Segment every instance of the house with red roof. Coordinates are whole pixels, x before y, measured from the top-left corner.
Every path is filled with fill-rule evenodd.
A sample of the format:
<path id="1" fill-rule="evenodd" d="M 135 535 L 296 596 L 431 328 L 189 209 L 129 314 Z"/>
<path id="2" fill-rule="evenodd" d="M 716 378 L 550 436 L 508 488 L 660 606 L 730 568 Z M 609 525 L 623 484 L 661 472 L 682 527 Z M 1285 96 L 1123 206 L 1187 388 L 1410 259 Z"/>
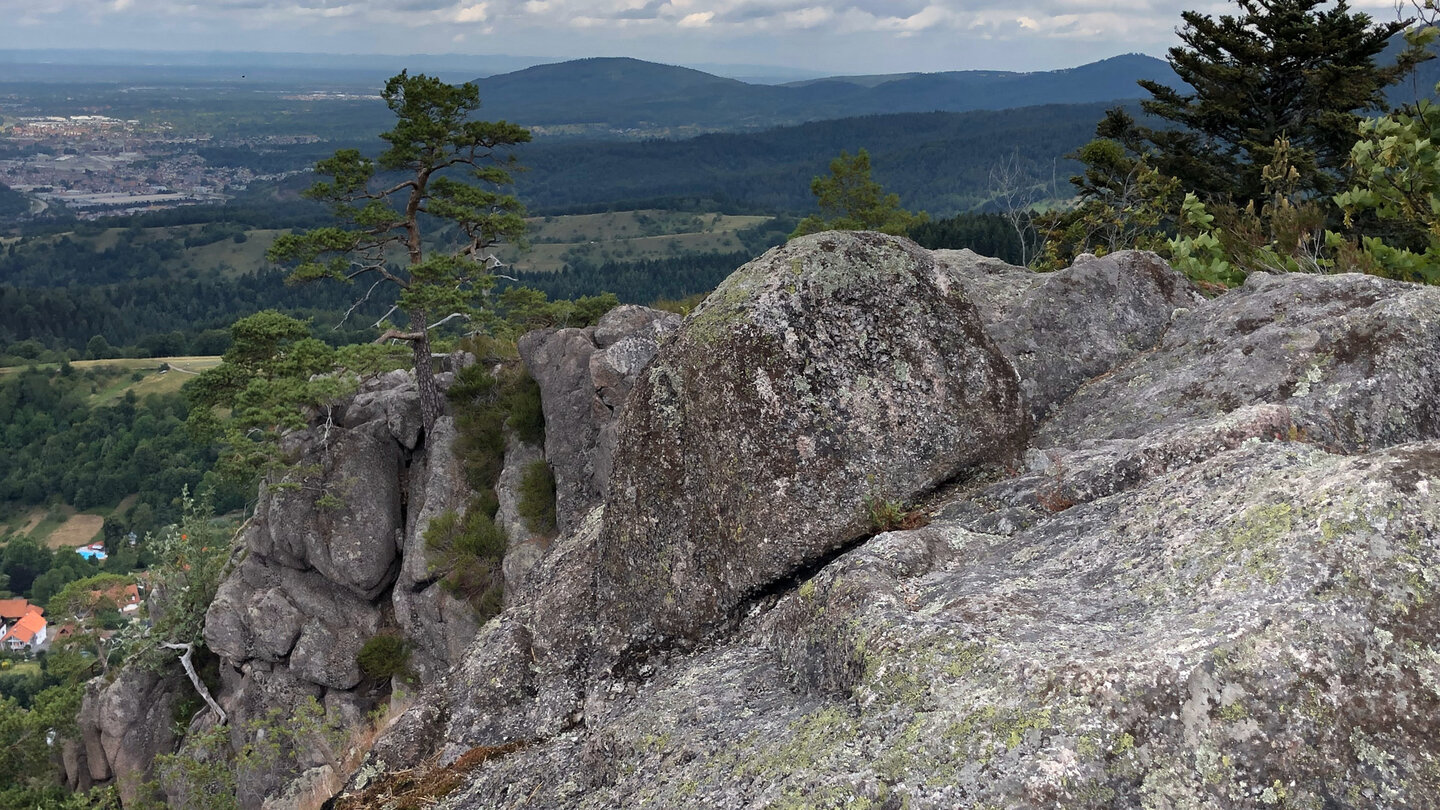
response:
<path id="1" fill-rule="evenodd" d="M 47 622 L 41 613 L 37 611 L 28 613 L 9 625 L 3 635 L 0 635 L 0 648 L 13 652 L 25 650 L 33 652 L 45 643 L 47 636 Z"/>
<path id="2" fill-rule="evenodd" d="M 24 598 L 0 599 L 0 648 L 9 651 L 34 650 L 44 643 L 47 637 L 47 622 L 43 615 L 44 610 L 41 606 L 31 604 Z"/>
<path id="3" fill-rule="evenodd" d="M 127 584 L 116 584 L 104 590 L 92 590 L 90 593 L 93 601 L 97 602 L 103 598 L 115 604 L 116 608 L 123 613 L 133 613 L 138 611 L 141 601 L 138 586 L 134 583 Z"/>
<path id="4" fill-rule="evenodd" d="M 43 614 L 43 608 L 30 604 L 25 598 L 13 598 L 9 599 L 0 599 L 0 627 L 18 620 L 26 615 L 37 612 Z"/>

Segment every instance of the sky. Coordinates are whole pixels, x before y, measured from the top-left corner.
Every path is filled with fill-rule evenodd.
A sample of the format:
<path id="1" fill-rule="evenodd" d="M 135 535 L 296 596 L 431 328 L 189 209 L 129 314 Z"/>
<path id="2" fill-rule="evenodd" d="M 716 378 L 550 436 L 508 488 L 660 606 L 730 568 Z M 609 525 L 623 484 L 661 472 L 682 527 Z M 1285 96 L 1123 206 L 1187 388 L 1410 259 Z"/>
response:
<path id="1" fill-rule="evenodd" d="M 671 64 L 765 65 L 846 74 L 982 69 L 1047 70 L 1070 67 L 1125 53 L 1161 55 L 1175 43 L 1182 8 L 1214 14 L 1232 12 L 1233 4 L 1185 0 L 299 0 L 0 0 L 0 49 L 57 48 L 411 54 L 503 54 L 561 59 L 601 56 L 627 56 Z M 1393 0 L 1354 0 L 1350 6 L 1385 21 L 1397 17 Z"/>

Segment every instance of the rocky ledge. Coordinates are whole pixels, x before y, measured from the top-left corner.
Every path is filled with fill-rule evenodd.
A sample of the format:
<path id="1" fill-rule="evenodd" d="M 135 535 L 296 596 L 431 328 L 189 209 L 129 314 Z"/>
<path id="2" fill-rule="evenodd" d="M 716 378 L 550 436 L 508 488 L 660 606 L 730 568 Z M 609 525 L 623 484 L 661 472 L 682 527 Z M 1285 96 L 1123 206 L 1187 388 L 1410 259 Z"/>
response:
<path id="1" fill-rule="evenodd" d="M 737 272 L 664 343 L 621 414 L 613 470 L 601 503 L 555 542 L 502 615 L 481 629 L 462 661 L 386 732 L 334 807 L 383 807 L 412 787 L 443 807 L 958 807 L 1335 808 L 1440 806 L 1440 648 L 1436 647 L 1440 578 L 1440 290 L 1357 275 L 1264 276 L 1208 301 L 1153 254 L 1119 253 L 1043 276 L 960 251 L 931 253 L 884 235 L 826 233 L 793 241 Z"/>

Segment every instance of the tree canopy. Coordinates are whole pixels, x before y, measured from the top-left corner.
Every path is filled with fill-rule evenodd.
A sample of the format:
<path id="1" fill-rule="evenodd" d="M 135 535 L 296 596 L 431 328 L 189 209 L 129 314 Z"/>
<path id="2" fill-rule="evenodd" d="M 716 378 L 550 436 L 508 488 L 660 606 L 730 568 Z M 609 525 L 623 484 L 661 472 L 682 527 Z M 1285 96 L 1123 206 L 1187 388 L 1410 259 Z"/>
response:
<path id="1" fill-rule="evenodd" d="M 451 85 L 420 73 L 412 77 L 404 71 L 388 80 L 382 96 L 397 120 L 394 128 L 379 135 L 389 146 L 374 160 L 353 149 L 342 149 L 315 167 L 324 178 L 305 191 L 307 197 L 329 203 L 339 224 L 281 237 L 268 252 L 271 259 L 295 264 L 291 279 L 299 282 L 327 279 L 369 282 L 356 303 L 366 301 L 379 286 L 389 285 L 399 290 L 393 309 L 407 314 L 409 327 L 402 331 L 380 320 L 381 340 L 396 339 L 411 343 L 424 423 L 428 431 L 444 408 L 433 375 L 430 338 L 431 318 L 473 317 L 482 304 L 496 260 L 486 250 L 499 241 L 519 238 L 524 232 L 523 208 L 515 197 L 498 190 L 512 184 L 513 155 L 502 156 L 502 149 L 530 141 L 529 131 L 511 123 L 470 120 L 480 103 L 476 84 Z M 445 227 L 448 249 L 437 246 L 440 228 Z"/>
<path id="2" fill-rule="evenodd" d="M 1421 48 L 1407 48 L 1393 65 L 1381 66 L 1375 62 L 1392 38 L 1406 28 L 1410 20 L 1377 23 L 1367 14 L 1352 11 L 1343 0 L 1236 0 L 1240 14 L 1211 17 L 1196 11 L 1183 11 L 1179 35 L 1183 43 L 1168 50 L 1168 62 L 1190 89 L 1187 93 L 1148 79 L 1138 82 L 1152 97 L 1141 104 L 1145 112 L 1177 126 L 1157 129 L 1129 123 L 1107 133 L 1138 153 L 1154 154 L 1154 167 L 1206 200 L 1226 199 L 1240 207 L 1263 204 L 1268 197 L 1261 169 L 1275 161 L 1276 142 L 1288 140 L 1288 163 L 1297 170 L 1300 194 L 1332 194 L 1341 184 L 1344 165 L 1358 137 L 1359 112 L 1384 110 L 1384 91 L 1428 57 Z"/>
<path id="3" fill-rule="evenodd" d="M 811 189 L 818 202 L 821 213 L 802 219 L 791 237 L 829 230 L 872 230 L 895 235 L 905 235 L 912 227 L 929 220 L 924 212 L 914 214 L 900 207 L 899 195 L 885 192 L 882 186 L 871 178 L 870 155 L 863 147 L 853 157 L 844 151 L 829 164 L 829 176 L 817 176 L 812 180 Z"/>

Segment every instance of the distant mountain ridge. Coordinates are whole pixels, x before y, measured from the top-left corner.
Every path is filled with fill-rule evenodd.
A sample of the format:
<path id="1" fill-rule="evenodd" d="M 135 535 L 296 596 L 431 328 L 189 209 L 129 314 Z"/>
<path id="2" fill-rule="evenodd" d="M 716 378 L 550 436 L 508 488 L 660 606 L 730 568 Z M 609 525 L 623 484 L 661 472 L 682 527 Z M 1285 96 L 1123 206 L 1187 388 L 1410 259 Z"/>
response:
<path id="1" fill-rule="evenodd" d="M 835 118 L 912 112 L 994 110 L 1037 105 L 1090 103 L 1135 98 L 1145 95 L 1135 83 L 1141 78 L 1178 85 L 1178 79 L 1166 62 L 1141 54 L 1127 54 L 1074 68 L 1041 72 L 967 71 L 825 78 L 778 85 L 750 84 L 688 68 L 663 65 L 630 58 L 593 58 L 535 66 L 511 73 L 477 79 L 486 114 L 541 129 L 541 134 L 597 135 L 605 132 L 649 136 L 681 135 L 704 131 L 740 131 Z"/>

